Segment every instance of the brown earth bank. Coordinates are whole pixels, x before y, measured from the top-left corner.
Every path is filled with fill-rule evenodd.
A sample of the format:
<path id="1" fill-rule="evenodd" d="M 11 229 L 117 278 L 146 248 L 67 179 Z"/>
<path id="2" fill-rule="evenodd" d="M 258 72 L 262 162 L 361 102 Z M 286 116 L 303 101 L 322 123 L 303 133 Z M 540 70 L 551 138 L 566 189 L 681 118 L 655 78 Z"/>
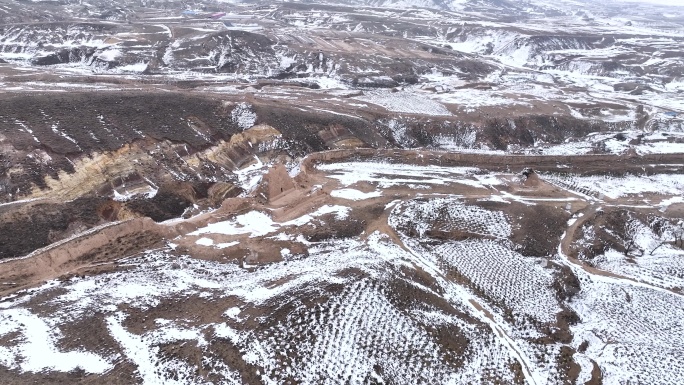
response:
<path id="1" fill-rule="evenodd" d="M 194 206 L 206 207 L 215 206 L 226 198 L 239 195 L 242 190 L 230 176 L 230 170 L 235 170 L 250 162 L 249 157 L 257 155 L 266 160 L 280 157 L 279 152 L 287 152 L 287 148 L 256 153 L 254 148 L 265 147 L 282 137 L 279 131 L 268 125 L 258 125 L 202 151 L 191 152 L 189 144 L 177 144 L 146 139 L 127 145 L 116 151 L 90 155 L 69 164 L 77 168 L 70 173 L 61 171 L 57 179 L 47 178 L 45 189 L 34 188 L 30 196 L 41 200 L 0 206 L 0 259 L 17 257 L 95 226 L 112 221 L 148 216 L 157 222 L 180 216 Z M 530 167 L 537 170 L 585 175 L 598 174 L 621 175 L 628 173 L 641 174 L 676 172 L 684 161 L 684 154 L 653 154 L 638 156 L 622 155 L 543 156 L 501 155 L 437 152 L 413 150 L 359 148 L 316 152 L 305 157 L 300 168 L 311 171 L 315 163 L 360 160 L 395 162 L 420 165 L 470 166 L 492 171 L 519 172 Z M 112 195 L 124 190 L 136 195 L 124 202 L 112 201 Z M 264 191 L 270 199 L 283 192 L 271 188 Z M 293 185 L 280 185 L 276 189 L 290 190 Z M 187 181 L 173 180 L 180 174 L 187 177 Z M 284 154 L 285 159 L 293 159 L 297 154 Z M 152 197 L 145 197 L 150 188 L 155 191 Z M 170 162 L 173 166 L 167 166 L 161 162 Z"/>
<path id="2" fill-rule="evenodd" d="M 339 201 L 328 194 L 338 185 L 316 168 L 316 164 L 351 161 L 370 161 L 428 166 L 437 165 L 446 167 L 473 166 L 485 172 L 523 172 L 518 180 L 503 189 L 530 199 L 543 198 L 538 206 L 517 206 L 489 201 L 472 203 L 488 209 L 504 210 L 517 219 L 518 223 L 511 237 L 517 246 L 516 251 L 525 256 L 546 257 L 554 254 L 560 237 L 570 216 L 569 207 L 576 211 L 587 206 L 578 202 L 566 204 L 567 194 L 539 178 L 528 166 L 533 165 L 540 170 L 595 174 L 609 167 L 609 173 L 620 174 L 647 167 L 653 172 L 667 171 L 684 161 L 684 155 L 651 155 L 639 157 L 596 155 L 556 157 L 552 156 L 488 155 L 411 150 L 356 149 L 327 151 L 311 154 L 302 161 L 300 174 L 293 180 L 282 164 L 271 168 L 251 197 L 227 198 L 232 195 L 222 191 L 210 199 L 212 188 L 181 182 L 163 185 L 153 198 L 135 198 L 122 203 L 105 197 L 80 198 L 64 203 L 43 199 L 0 206 L 0 216 L 4 229 L 0 238 L 0 250 L 5 258 L 14 258 L 31 253 L 28 257 L 0 264 L 0 278 L 7 292 L 99 264 L 105 264 L 152 247 L 211 223 L 218 222 L 253 209 L 269 210 L 276 221 L 288 221 L 312 212 L 318 207 Z M 399 244 L 403 243 L 387 225 L 387 203 L 398 197 L 410 198 L 417 192 L 409 187 L 393 187 L 388 197 L 355 202 L 348 217 L 343 220 L 326 217 L 326 226 L 307 225 L 298 227 L 296 232 L 309 242 L 320 242 L 328 239 L 347 238 L 380 231 L 392 237 Z M 176 241 L 178 252 L 202 255 L 205 259 L 235 261 L 253 266 L 282 260 L 280 250 L 287 246 L 298 254 L 306 254 L 306 247 L 300 243 L 265 240 L 254 241 L 247 237 L 240 237 L 239 246 L 211 251 L 194 243 L 201 237 L 195 236 Z M 461 194 L 472 199 L 484 198 L 490 194 L 465 186 L 451 186 L 432 188 L 431 194 Z M 481 236 L 456 229 L 445 231 L 436 228 L 425 231 L 428 236 L 444 240 L 460 240 Z M 154 223 L 180 216 L 190 205 L 212 206 L 222 201 L 219 209 L 184 220 Z M 219 235 L 210 238 L 217 243 L 224 242 Z M 408 235 L 414 234 L 416 230 L 406 229 Z"/>
<path id="3" fill-rule="evenodd" d="M 130 166 L 142 163 L 144 153 L 127 150 L 112 161 L 99 157 L 87 164 L 83 164 L 83 170 L 111 168 L 97 176 L 87 172 L 78 172 L 71 174 L 62 174 L 62 179 L 54 182 L 52 192 L 38 190 L 35 196 L 47 195 L 75 200 L 62 203 L 58 200 L 51 199 L 0 206 L 0 226 L 5 230 L 0 233 L 0 256 L 7 258 L 19 256 L 94 226 L 110 221 L 142 216 L 160 221 L 178 217 L 194 204 L 215 205 L 225 198 L 239 194 L 241 190 L 228 181 L 219 183 L 203 181 L 185 182 L 163 181 L 163 177 L 157 177 L 157 191 L 153 198 L 147 198 L 142 194 L 126 202 L 119 202 L 111 200 L 111 192 L 124 186 L 132 191 L 136 185 L 147 187 L 143 171 L 132 169 L 125 171 L 129 176 L 111 181 L 107 179 Z M 538 156 L 461 154 L 404 150 L 357 149 L 353 150 L 339 150 L 315 153 L 305 158 L 301 169 L 310 169 L 314 163 L 351 160 L 366 160 L 449 166 L 472 166 L 494 171 L 520 171 L 531 166 L 539 170 L 584 174 L 605 173 L 617 175 L 631 172 L 638 173 L 668 172 L 684 161 L 684 156 L 675 154 L 663 155 L 648 155 L 636 157 L 604 155 L 574 156 Z M 241 164 L 238 160 L 230 161 L 234 146 L 221 146 L 222 154 L 207 154 L 205 158 L 224 159 L 223 164 Z M 269 191 L 270 197 L 283 191 Z M 148 166 L 151 171 L 154 163 L 153 158 Z"/>
<path id="4" fill-rule="evenodd" d="M 0 202 L 17 200 L 30 195 L 37 189 L 50 191 L 63 175 L 84 172 L 80 169 L 91 164 L 88 174 L 106 173 L 106 182 L 116 184 L 118 179 L 148 178 L 154 182 L 161 180 L 195 180 L 216 179 L 239 166 L 254 155 L 282 155 L 293 159 L 313 152 L 349 146 L 374 148 L 435 147 L 437 137 L 458 138 L 471 131 L 477 132 L 477 143 L 504 150 L 511 144 L 525 146 L 540 140 L 552 143 L 559 143 L 571 137 L 583 137 L 588 132 L 611 130 L 610 124 L 588 122 L 568 117 L 542 116 L 512 116 L 508 119 L 455 120 L 451 117 L 400 116 L 380 109 L 365 110 L 355 116 L 353 106 L 339 108 L 351 115 L 299 109 L 296 102 L 259 100 L 254 98 L 181 92 L 151 92 L 115 91 L 41 95 L 33 93 L 0 94 Z M 220 144 L 235 141 L 235 135 L 256 124 L 274 128 L 273 135 L 256 149 L 249 146 L 235 147 L 227 154 L 231 162 L 207 159 L 201 156 L 209 150 L 224 152 Z M 401 141 L 386 126 L 390 120 L 407 128 Z M 510 120 L 515 122 L 516 129 L 504 132 L 496 128 Z M 131 157 L 120 161 L 126 165 L 112 171 L 108 165 L 123 156 Z M 152 158 L 153 162 L 136 166 L 128 164 L 140 157 Z M 190 171 L 187 164 L 191 158 L 198 158 Z M 246 113 L 247 122 L 240 123 L 240 112 Z M 102 186 L 93 186 L 94 192 Z M 102 162 L 91 163 L 102 158 Z"/>
<path id="5" fill-rule="evenodd" d="M 219 205 L 223 199 L 243 193 L 235 172 L 257 161 L 286 163 L 291 167 L 301 158 L 311 154 L 304 162 L 304 169 L 313 162 L 346 159 L 398 160 L 415 164 L 466 165 L 504 171 L 527 167 L 543 170 L 565 165 L 573 172 L 653 172 L 679 161 L 679 155 L 633 157 L 602 156 L 574 157 L 499 156 L 394 150 L 388 148 L 435 146 L 435 138 L 475 130 L 479 143 L 504 147 L 514 143 L 524 145 L 539 138 L 560 142 L 571 136 L 583 136 L 589 131 L 610 129 L 609 125 L 582 121 L 569 117 L 519 116 L 514 119 L 516 130 L 503 133 L 497 128 L 507 120 L 483 118 L 479 121 L 455 121 L 450 117 L 402 117 L 377 109 L 365 110 L 353 116 L 323 111 L 301 111 L 295 101 L 274 102 L 255 98 L 180 92 L 150 92 L 117 91 L 44 94 L 22 93 L 0 95 L 0 203 L 38 198 L 42 200 L 0 206 L 0 258 L 17 257 L 103 223 L 137 217 L 149 217 L 156 221 L 168 220 L 199 209 Z M 406 137 L 400 141 L 386 126 L 393 119 L 406 127 Z M 125 196 L 124 203 L 112 200 L 118 196 Z"/>
<path id="6" fill-rule="evenodd" d="M 681 166 L 684 161 L 684 154 L 610 155 L 498 155 L 412 150 L 376 149 L 337 150 L 316 153 L 306 157 L 302 165 L 303 170 L 311 168 L 317 163 L 354 161 L 383 161 L 422 165 L 437 165 L 447 167 L 465 166 L 470 167 L 480 167 L 487 170 L 496 171 L 509 171 L 522 172 L 527 168 L 542 171 L 552 171 L 564 173 L 574 173 L 582 175 L 596 173 L 611 175 L 621 175 L 637 172 L 645 174 L 660 172 L 676 172 L 681 170 Z"/>

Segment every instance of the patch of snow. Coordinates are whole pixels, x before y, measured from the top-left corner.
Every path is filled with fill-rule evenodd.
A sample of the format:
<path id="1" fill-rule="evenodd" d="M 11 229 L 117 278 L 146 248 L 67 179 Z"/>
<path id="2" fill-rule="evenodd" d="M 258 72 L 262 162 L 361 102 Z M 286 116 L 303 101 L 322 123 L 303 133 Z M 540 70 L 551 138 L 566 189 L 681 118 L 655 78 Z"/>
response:
<path id="1" fill-rule="evenodd" d="M 257 119 L 257 115 L 253 110 L 252 106 L 246 103 L 238 103 L 234 108 L 231 113 L 231 119 L 237 126 L 243 130 L 253 127 Z"/>
<path id="2" fill-rule="evenodd" d="M 0 337 L 12 332 L 19 332 L 22 336 L 16 338 L 11 347 L 0 349 L 0 363 L 9 368 L 18 368 L 22 371 L 37 373 L 45 371 L 55 371 L 68 372 L 79 368 L 88 373 L 103 373 L 113 368 L 112 364 L 105 359 L 91 352 L 77 350 L 65 352 L 59 351 L 55 344 L 61 335 L 59 330 L 48 324 L 46 320 L 22 308 L 0 310 Z"/>
<path id="3" fill-rule="evenodd" d="M 359 191 L 359 190 L 347 188 L 347 189 L 334 190 L 329 194 L 333 197 L 356 201 L 361 200 L 369 199 L 382 196 L 382 192 L 377 191 L 366 193 Z"/>
<path id="4" fill-rule="evenodd" d="M 424 115 L 445 116 L 451 115 L 444 105 L 438 102 L 414 93 L 408 92 L 367 91 L 363 96 L 355 97 L 355 99 L 369 103 L 379 105 L 390 111 L 394 112 L 411 113 Z"/>

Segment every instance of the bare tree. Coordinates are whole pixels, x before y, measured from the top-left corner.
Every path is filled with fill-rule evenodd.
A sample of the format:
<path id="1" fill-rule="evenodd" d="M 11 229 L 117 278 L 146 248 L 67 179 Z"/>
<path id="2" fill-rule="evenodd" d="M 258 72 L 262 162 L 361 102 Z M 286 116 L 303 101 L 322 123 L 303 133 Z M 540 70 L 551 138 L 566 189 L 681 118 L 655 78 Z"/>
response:
<path id="1" fill-rule="evenodd" d="M 684 247 L 684 221 L 680 221 L 674 226 L 673 233 L 673 242 L 676 247 L 680 247 L 680 248 Z"/>
<path id="2" fill-rule="evenodd" d="M 682 247 L 684 235 L 684 221 L 680 221 L 675 224 L 668 221 L 663 218 L 654 218 L 650 223 L 650 227 L 659 238 L 658 243 L 649 253 L 651 255 L 662 246 L 670 243 L 677 247 Z"/>
<path id="3" fill-rule="evenodd" d="M 638 247 L 636 241 L 636 237 L 640 230 L 640 221 L 632 219 L 626 222 L 625 229 L 625 233 L 623 241 L 625 248 L 624 255 L 628 256 L 631 250 L 636 250 L 642 251 Z M 643 251 L 639 254 L 643 256 Z"/>
<path id="4" fill-rule="evenodd" d="M 653 255 L 656 250 L 664 245 L 668 242 L 668 236 L 670 232 L 670 225 L 664 218 L 660 217 L 649 217 L 649 226 L 654 233 L 654 234 L 658 236 L 658 241 L 656 246 L 650 251 L 649 255 Z"/>

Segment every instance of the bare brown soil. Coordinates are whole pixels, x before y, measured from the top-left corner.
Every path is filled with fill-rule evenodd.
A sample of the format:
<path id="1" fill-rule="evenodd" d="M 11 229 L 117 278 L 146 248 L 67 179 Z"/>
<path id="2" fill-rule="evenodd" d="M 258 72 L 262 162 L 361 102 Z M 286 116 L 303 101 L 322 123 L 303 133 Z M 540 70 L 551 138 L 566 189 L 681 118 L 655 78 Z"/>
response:
<path id="1" fill-rule="evenodd" d="M 251 199 L 237 198 L 226 200 L 219 210 L 189 220 L 166 224 L 156 224 L 148 219 L 136 219 L 108 226 L 103 229 L 34 253 L 26 258 L 0 264 L 0 273 L 4 294 L 97 264 L 107 263 L 192 231 L 207 224 L 220 221 L 247 210 L 269 210 L 276 222 L 284 222 L 311 212 L 322 205 L 341 203 L 352 208 L 352 215 L 345 221 L 329 221 L 325 228 L 306 226 L 293 230 L 312 241 L 319 241 L 330 238 L 354 236 L 363 233 L 367 235 L 377 231 L 387 234 L 401 246 L 401 240 L 387 224 L 388 210 L 384 209 L 385 205 L 395 199 L 411 199 L 417 192 L 407 187 L 394 186 L 383 197 L 360 201 L 347 201 L 331 197 L 328 192 L 338 188 L 337 182 L 314 168 L 317 162 L 343 161 L 347 159 L 392 159 L 406 163 L 452 166 L 476 166 L 493 170 L 524 168 L 533 165 L 536 169 L 555 170 L 558 165 L 569 166 L 575 172 L 597 172 L 600 167 L 611 164 L 611 171 L 616 172 L 615 164 L 621 164 L 624 171 L 644 165 L 666 168 L 669 163 L 682 162 L 682 155 L 662 155 L 639 157 L 589 156 L 563 157 L 515 156 L 486 156 L 471 154 L 450 154 L 423 151 L 375 150 L 332 150 L 314 154 L 304 160 L 301 173 L 293 182 L 281 166 L 274 169 L 262 188 L 266 200 L 259 203 Z M 569 217 L 565 202 L 551 200 L 538 202 L 529 208 L 519 207 L 509 214 L 522 218 L 513 239 L 523 246 L 522 254 L 534 256 L 546 256 L 554 253 L 555 241 L 563 231 L 572 236 L 583 221 L 579 220 L 567 229 L 565 223 Z M 257 264 L 281 260 L 280 250 L 287 246 L 296 253 L 306 253 L 306 247 L 298 243 L 276 242 L 238 236 L 239 245 L 231 248 L 207 250 L 195 243 L 199 236 L 179 238 L 179 252 L 194 252 L 206 258 Z M 566 198 L 574 196 L 540 181 L 533 183 L 510 182 L 506 190 L 532 198 Z M 463 185 L 435 186 L 431 193 L 457 194 L 472 198 L 479 198 L 496 195 L 498 191 L 487 191 Z M 623 278 L 591 267 L 571 257 L 572 262 L 578 264 L 591 273 Z M 236 239 L 236 236 L 207 235 L 217 243 Z M 567 235 L 562 241 L 562 251 L 568 253 L 572 237 Z M 597 208 L 591 205 L 581 210 L 585 219 Z M 312 192 L 313 185 L 323 185 L 324 189 Z M 574 204 L 573 210 L 583 208 Z"/>
<path id="2" fill-rule="evenodd" d="M 513 235 L 501 241 L 554 274 L 553 289 L 561 307 L 555 322 L 533 324 L 541 336 L 533 342 L 538 346 L 564 344 L 555 360 L 568 385 L 576 382 L 581 370 L 573 358 L 571 327 L 579 318 L 566 304 L 580 289 L 575 269 L 619 280 L 632 279 L 596 268 L 573 247 L 585 223 L 621 231 L 615 223 L 625 219 L 614 206 L 636 204 L 644 197 L 593 200 L 548 183 L 532 170 L 587 175 L 681 172 L 684 155 L 566 156 L 487 155 L 431 151 L 444 139 L 454 140 L 474 134 L 478 144 L 505 151 L 541 143 L 558 144 L 593 133 L 658 124 L 639 106 L 633 122 L 603 123 L 605 109 L 622 117 L 633 109 L 634 98 L 567 103 L 545 98 L 535 101 L 514 90 L 496 89 L 496 93 L 514 103 L 472 109 L 445 101 L 451 117 L 393 112 L 372 103 L 362 104 L 352 99 L 377 88 L 396 93 L 422 82 L 421 75 L 438 74 L 464 84 L 446 91 L 436 84 L 420 89 L 424 94 L 497 88 L 489 75 L 511 71 L 524 77 L 538 69 L 512 68 L 443 46 L 417 41 L 438 33 L 439 40 L 456 42 L 481 31 L 466 23 L 449 26 L 451 15 L 437 11 L 385 9 L 381 14 L 343 5 L 286 3 L 275 6 L 204 4 L 206 11 L 233 11 L 251 16 L 261 32 L 225 29 L 221 21 L 174 17 L 180 9 L 193 5 L 175 1 L 122 4 L 97 0 L 92 5 L 23 1 L 2 5 L 0 32 L 22 28 L 29 40 L 1 39 L 2 52 L 19 52 L 37 40 L 45 54 L 32 58 L 29 69 L 0 61 L 0 80 L 11 90 L 0 94 L 0 204 L 29 198 L 38 200 L 0 205 L 0 296 L 29 293 L 28 289 L 51 279 L 77 280 L 84 275 L 100 275 L 130 268 L 118 261 L 158 247 L 179 256 L 171 268 L 183 270 L 183 257 L 240 265 L 250 272 L 290 258 L 306 258 L 311 243 L 381 234 L 406 251 L 415 229 L 390 227 L 391 202 L 459 195 L 465 203 L 504 212 L 513 224 Z M 253 364 L 231 340 L 213 336 L 211 324 L 223 323 L 254 332 L 256 340 L 291 316 L 330 311 L 329 299 L 346 288 L 341 284 L 320 284 L 316 293 L 287 293 L 263 306 L 247 305 L 235 297 L 173 296 L 144 309 L 120 305 L 118 310 L 127 313 L 124 328 L 137 335 L 155 330 L 158 320 L 173 320 L 184 326 L 204 325 L 205 345 L 195 340 L 160 343 L 157 355 L 162 361 L 179 359 L 195 367 L 199 379 L 222 382 L 211 370 L 223 364 L 232 367 L 245 385 L 261 383 L 262 367 Z M 490 309 L 502 310 L 504 322 L 518 322 L 510 308 L 477 291 L 470 303 L 475 311 L 467 314 L 444 299 L 441 278 L 473 286 L 456 268 L 437 278 L 418 266 L 388 267 L 383 296 L 407 315 L 419 309 L 456 317 L 480 332 L 508 344 L 511 338 Z M 451 182 L 420 190 L 406 186 L 383 187 L 364 181 L 349 186 L 365 192 L 382 191 L 383 196 L 357 201 L 336 198 L 330 193 L 344 186 L 315 167 L 320 163 L 362 160 L 451 167 L 471 166 L 496 175 L 505 184 L 480 188 Z M 105 357 L 123 353 L 107 330 L 104 314 L 94 313 L 60 327 L 59 350 L 87 350 Z M 132 361 L 120 360 L 111 371 L 95 377 L 76 369 L 70 373 L 20 373 L 0 368 L 2 384 L 44 383 L 57 384 L 86 383 L 131 384 L 141 380 Z M 190 235 L 194 230 L 255 210 L 268 214 L 281 228 L 265 236 L 222 234 Z M 426 322 L 422 326 L 438 344 L 445 365 L 459 369 L 474 347 L 459 326 Z M 117 44 L 124 52 L 114 63 L 95 58 L 93 47 L 53 48 L 40 40 L 56 40 L 72 26 Z M 652 58 L 649 51 L 594 63 L 600 72 L 627 71 L 636 79 L 649 72 L 666 82 L 682 77 L 681 69 L 638 66 L 638 56 Z M 504 31 L 530 35 L 520 24 L 531 17 L 511 3 L 484 1 L 468 10 L 484 14 Z M 148 62 L 143 75 L 121 76 L 108 74 L 64 75 L 58 65 L 90 62 L 107 69 L 131 63 Z M 602 36 L 543 36 L 543 29 L 521 40 L 535 52 L 554 38 L 578 46 L 611 47 L 615 39 Z M 523 352 L 510 342 L 512 382 L 485 371 L 482 383 L 525 383 L 531 371 Z M 254 193 L 245 198 L 236 171 L 256 162 L 275 163 Z M 484 237 L 462 228 L 442 230 L 434 226 L 424 233 L 434 243 Z M 321 214 L 302 225 L 281 225 L 315 211 L 327 204 L 349 207 L 347 218 Z M 59 288 L 30 300 L 29 307 L 35 314 L 59 313 L 49 297 L 65 289 Z M 353 91 L 321 90 L 313 77 L 330 72 Z M 304 332 L 280 335 L 285 343 L 303 347 L 313 337 L 305 324 Z M 635 210 L 638 214 L 683 218 L 684 205 L 675 203 L 662 212 Z M 636 94 L 654 89 L 636 82 L 616 84 L 615 91 Z M 587 88 L 531 82 L 562 94 L 585 93 Z M 246 126 L 233 113 L 245 104 L 257 119 Z M 364 271 L 351 268 L 336 273 L 344 279 L 370 279 Z M 388 383 L 393 383 L 392 370 L 379 361 L 372 369 Z M 299 352 L 276 354 L 280 367 L 290 367 Z M 601 367 L 594 361 L 589 385 L 602 384 Z M 209 75 L 188 80 L 174 78 L 177 69 Z M 268 289 L 284 285 L 298 276 L 294 273 L 265 284 Z M 293 22 L 323 21 L 323 28 L 293 28 Z M 232 307 L 240 307 L 243 325 L 223 313 Z M 303 159 L 301 174 L 291 179 L 286 169 Z M 280 47 L 293 57 L 290 65 L 281 65 Z M 569 107 L 594 120 L 578 119 L 567 114 Z M 266 374 L 292 384 L 297 381 L 273 372 Z M 402 137 L 395 135 L 388 122 L 402 126 Z M 0 345 L 12 343 L 16 333 L 0 338 Z M 611 220 L 595 217 L 601 205 Z M 141 55 L 130 53 L 128 46 L 144 47 Z M 237 81 L 212 76 L 235 73 Z M 663 51 L 663 58 L 682 56 L 677 52 Z M 346 17 L 330 23 L 328 13 Z M 584 215 L 569 226 L 568 218 L 580 214 Z M 216 31 L 197 33 L 202 26 Z M 97 91 L 80 91 L 92 85 Z"/>

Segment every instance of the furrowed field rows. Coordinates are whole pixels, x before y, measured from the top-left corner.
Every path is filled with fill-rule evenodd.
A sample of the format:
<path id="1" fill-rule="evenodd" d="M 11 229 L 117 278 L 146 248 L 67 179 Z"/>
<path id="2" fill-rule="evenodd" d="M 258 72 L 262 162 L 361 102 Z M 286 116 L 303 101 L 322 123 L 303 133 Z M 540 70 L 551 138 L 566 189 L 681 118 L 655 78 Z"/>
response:
<path id="1" fill-rule="evenodd" d="M 684 365 L 676 358 L 684 354 L 684 344 L 681 338 L 672 338 L 684 334 L 684 300 L 679 295 L 626 284 L 608 283 L 579 271 L 582 291 L 570 304 L 580 317 L 582 322 L 572 328 L 575 335 L 574 342 L 578 345 L 584 342 L 589 345 L 585 354 L 598 362 L 605 378 L 610 379 L 610 384 L 642 383 L 647 384 L 678 384 L 684 376 Z"/>
<path id="2" fill-rule="evenodd" d="M 541 322 L 552 322 L 559 307 L 551 289 L 552 276 L 530 260 L 504 246 L 489 240 L 468 240 L 461 242 L 450 242 L 436 247 L 433 252 L 440 257 L 446 270 L 454 269 L 472 283 L 474 287 L 495 303 L 501 304 L 515 311 L 528 315 Z"/>
<path id="3" fill-rule="evenodd" d="M 505 214 L 501 212 L 488 210 L 472 205 L 466 205 L 457 199 L 447 198 L 438 198 L 427 200 L 414 200 L 400 204 L 396 207 L 390 220 L 390 224 L 396 228 L 411 228 L 421 237 L 429 230 L 450 231 L 460 231 L 478 235 L 499 238 L 507 238 L 511 233 L 511 227 Z"/>

